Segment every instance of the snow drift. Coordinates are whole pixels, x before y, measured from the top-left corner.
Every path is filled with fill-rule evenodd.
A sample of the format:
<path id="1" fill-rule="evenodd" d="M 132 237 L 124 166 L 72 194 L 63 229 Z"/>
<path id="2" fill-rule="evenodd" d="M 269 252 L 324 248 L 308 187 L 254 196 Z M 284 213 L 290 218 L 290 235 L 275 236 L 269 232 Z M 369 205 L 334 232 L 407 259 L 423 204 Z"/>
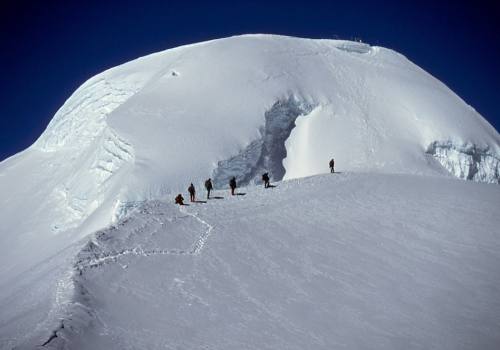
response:
<path id="1" fill-rule="evenodd" d="M 19 328 L 40 324 L 51 306 L 38 300 L 53 300 L 59 289 L 43 288 L 35 294 L 18 297 L 22 286 L 40 282 L 40 275 L 48 276 L 46 285 L 57 285 L 64 277 L 66 264 L 81 247 L 83 237 L 121 219 L 145 200 L 159 198 L 180 192 L 192 181 L 199 187 L 211 175 L 218 187 L 225 187 L 229 176 L 236 175 L 241 184 L 253 184 L 264 169 L 270 170 L 273 180 L 298 178 L 324 172 L 330 158 L 335 157 L 338 168 L 344 171 L 454 176 L 464 179 L 494 183 L 499 183 L 500 135 L 491 125 L 443 84 L 394 51 L 361 43 L 337 40 L 316 40 L 267 35 L 246 35 L 185 46 L 146 56 L 106 71 L 85 82 L 63 105 L 34 145 L 0 164 L 1 245 L 0 264 L 0 287 L 5 291 L 0 302 L 7 321 L 19 317 L 16 310 L 46 310 L 12 324 Z"/>

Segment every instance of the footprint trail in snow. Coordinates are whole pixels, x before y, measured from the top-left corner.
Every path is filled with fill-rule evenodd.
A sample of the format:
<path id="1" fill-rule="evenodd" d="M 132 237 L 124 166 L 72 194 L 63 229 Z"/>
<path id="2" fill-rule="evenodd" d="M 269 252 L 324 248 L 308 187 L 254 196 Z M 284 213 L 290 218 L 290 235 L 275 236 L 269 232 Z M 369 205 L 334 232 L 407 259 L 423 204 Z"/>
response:
<path id="1" fill-rule="evenodd" d="M 156 201 L 145 205 L 133 219 L 128 219 L 96 234 L 94 240 L 90 241 L 80 254 L 75 267 L 79 270 L 96 267 L 107 263 L 116 262 L 121 258 L 128 256 L 145 257 L 156 255 L 197 255 L 201 254 L 214 227 L 185 207 L 179 207 L 178 211 L 169 204 Z M 117 228 L 125 226 L 132 227 L 127 230 L 128 234 L 124 237 L 121 232 L 119 236 L 112 233 L 118 232 Z M 178 216 L 179 211 L 184 215 Z M 194 229 L 193 226 L 201 226 Z M 163 217 L 162 220 L 156 217 Z M 120 265 L 126 268 L 127 265 Z"/>

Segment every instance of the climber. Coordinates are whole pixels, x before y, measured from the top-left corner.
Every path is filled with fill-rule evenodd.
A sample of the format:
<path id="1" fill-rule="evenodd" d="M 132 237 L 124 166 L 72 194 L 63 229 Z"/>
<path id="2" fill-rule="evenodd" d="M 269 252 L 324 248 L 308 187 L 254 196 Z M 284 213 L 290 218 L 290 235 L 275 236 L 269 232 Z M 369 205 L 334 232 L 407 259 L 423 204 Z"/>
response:
<path id="1" fill-rule="evenodd" d="M 330 171 L 332 173 L 336 172 L 334 170 L 334 165 L 335 163 L 333 158 L 332 158 L 329 163 Z"/>
<path id="2" fill-rule="evenodd" d="M 193 184 L 192 182 L 188 188 L 188 191 L 190 195 L 190 200 L 191 202 L 195 202 L 195 188 Z"/>
<path id="3" fill-rule="evenodd" d="M 229 185 L 231 189 L 231 195 L 232 195 L 236 194 L 234 192 L 237 186 L 236 182 L 236 178 L 234 177 L 232 177 L 229 182 Z"/>
<path id="4" fill-rule="evenodd" d="M 270 180 L 269 175 L 268 173 L 264 173 L 262 176 L 262 180 L 264 183 L 264 187 L 266 188 L 270 187 Z"/>
<path id="5" fill-rule="evenodd" d="M 205 181 L 205 187 L 207 191 L 207 199 L 211 198 L 210 197 L 210 193 L 213 188 L 212 181 L 211 183 L 211 178 L 209 178 L 209 179 Z"/>
<path id="6" fill-rule="evenodd" d="M 175 204 L 184 205 L 184 201 L 183 203 L 184 199 L 183 196 L 180 194 L 178 194 L 175 198 Z"/>

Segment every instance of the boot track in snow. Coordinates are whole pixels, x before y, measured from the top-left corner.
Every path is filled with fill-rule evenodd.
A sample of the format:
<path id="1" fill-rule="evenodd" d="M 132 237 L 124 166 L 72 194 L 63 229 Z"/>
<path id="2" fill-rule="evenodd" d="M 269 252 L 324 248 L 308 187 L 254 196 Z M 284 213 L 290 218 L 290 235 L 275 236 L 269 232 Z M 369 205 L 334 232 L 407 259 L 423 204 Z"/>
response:
<path id="1" fill-rule="evenodd" d="M 191 217 L 201 224 L 206 229 L 194 240 L 189 249 L 145 249 L 140 246 L 120 250 L 112 252 L 106 252 L 95 254 L 90 258 L 85 256 L 75 264 L 72 278 L 73 287 L 80 296 L 86 294 L 86 290 L 81 281 L 81 277 L 88 268 L 97 268 L 106 264 L 116 262 L 125 270 L 129 265 L 120 263 L 119 259 L 127 256 L 146 257 L 158 255 L 196 256 L 201 254 L 214 227 L 194 213 L 188 211 L 186 207 L 180 206 L 179 211 L 184 215 L 176 218 L 182 218 Z M 74 327 L 65 327 L 65 323 L 72 320 L 72 318 L 60 320 L 59 325 L 41 345 L 43 347 L 51 346 L 54 341 L 67 338 L 60 332 L 64 332 L 66 328 L 74 329 Z M 159 223 L 162 228 L 164 226 L 164 222 L 154 217 L 152 218 L 147 218 L 144 223 L 131 230 L 131 234 L 136 235 L 143 234 L 147 234 L 147 229 L 151 227 L 155 223 Z M 99 240 L 104 240 L 109 238 L 102 232 L 96 234 L 95 239 L 91 240 L 79 253 L 85 255 L 90 251 L 101 249 Z M 74 300 L 68 304 L 77 309 L 85 309 L 87 317 L 96 318 L 90 311 L 90 309 L 78 301 Z M 155 215 L 156 213 L 150 213 L 146 207 L 140 211 L 142 214 Z M 120 224 L 123 225 L 129 221 L 128 217 Z M 151 235 L 161 231 L 152 229 Z"/>

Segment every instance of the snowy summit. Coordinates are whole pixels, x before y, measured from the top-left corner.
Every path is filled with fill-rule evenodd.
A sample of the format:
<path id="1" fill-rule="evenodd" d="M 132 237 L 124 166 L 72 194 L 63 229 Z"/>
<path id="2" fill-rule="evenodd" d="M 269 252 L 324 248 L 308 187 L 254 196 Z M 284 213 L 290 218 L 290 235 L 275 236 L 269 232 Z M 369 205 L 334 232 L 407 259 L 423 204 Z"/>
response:
<path id="1" fill-rule="evenodd" d="M 318 40 L 269 35 L 245 35 L 179 47 L 143 57 L 108 70 L 86 81 L 60 108 L 41 137 L 28 149 L 0 163 L 0 247 L 0 348 L 27 347 L 108 349 L 112 348 L 311 349 L 493 348 L 500 343 L 500 278 L 493 278 L 500 263 L 499 217 L 500 135 L 486 120 L 438 80 L 395 51 L 362 43 L 339 40 Z M 221 199 L 179 208 L 172 199 L 192 182 L 200 193 L 208 177 L 214 180 L 215 192 Z M 227 183 L 235 175 L 246 196 L 228 196 Z M 277 188 L 255 188 L 266 171 Z M 315 176 L 328 172 L 328 162 L 333 156 L 340 174 Z"/>

